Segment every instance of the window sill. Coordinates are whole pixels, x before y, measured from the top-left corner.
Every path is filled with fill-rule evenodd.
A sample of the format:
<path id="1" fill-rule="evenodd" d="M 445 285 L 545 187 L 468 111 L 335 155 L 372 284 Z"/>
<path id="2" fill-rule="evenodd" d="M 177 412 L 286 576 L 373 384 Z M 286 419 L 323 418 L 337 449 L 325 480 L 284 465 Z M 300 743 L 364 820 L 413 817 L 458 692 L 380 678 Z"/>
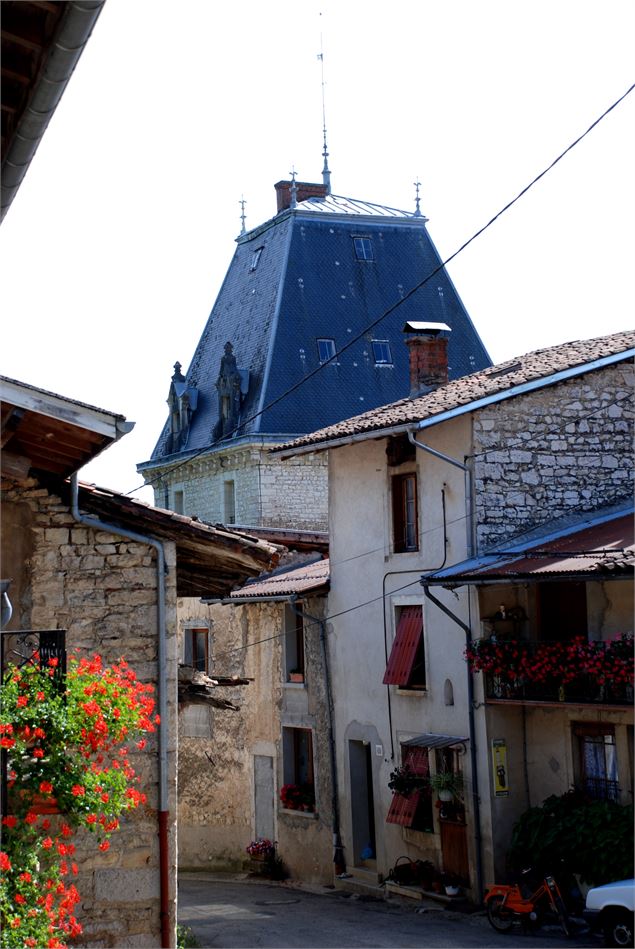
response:
<path id="1" fill-rule="evenodd" d="M 408 696 L 413 696 L 422 697 L 427 695 L 427 688 L 409 688 L 395 687 L 395 694 L 399 695 Z"/>
<path id="2" fill-rule="evenodd" d="M 282 684 L 285 688 L 298 689 L 306 689 L 306 681 L 302 682 L 294 682 L 286 681 Z"/>
<path id="3" fill-rule="evenodd" d="M 287 808 L 281 807 L 278 812 L 282 815 L 297 817 L 304 819 L 317 820 L 318 816 L 317 811 L 304 811 L 296 809 Z"/>

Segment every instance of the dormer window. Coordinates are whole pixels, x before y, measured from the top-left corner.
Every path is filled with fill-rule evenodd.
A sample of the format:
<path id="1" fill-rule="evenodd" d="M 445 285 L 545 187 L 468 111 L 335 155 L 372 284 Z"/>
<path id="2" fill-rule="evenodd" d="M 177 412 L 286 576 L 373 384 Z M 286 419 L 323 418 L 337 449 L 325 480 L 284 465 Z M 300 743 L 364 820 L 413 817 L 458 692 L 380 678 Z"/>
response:
<path id="1" fill-rule="evenodd" d="M 260 260 L 264 247 L 260 247 L 254 251 L 250 267 L 250 273 L 256 270 Z"/>
<path id="2" fill-rule="evenodd" d="M 325 338 L 321 339 L 317 339 L 318 354 L 320 363 L 324 363 L 336 356 L 335 339 Z"/>
<path id="3" fill-rule="evenodd" d="M 380 365 L 392 365 L 393 361 L 389 341 L 385 340 L 372 340 L 372 346 L 375 364 Z"/>
<path id="4" fill-rule="evenodd" d="M 356 258 L 359 260 L 368 261 L 374 261 L 373 245 L 371 237 L 354 237 L 353 241 Z"/>

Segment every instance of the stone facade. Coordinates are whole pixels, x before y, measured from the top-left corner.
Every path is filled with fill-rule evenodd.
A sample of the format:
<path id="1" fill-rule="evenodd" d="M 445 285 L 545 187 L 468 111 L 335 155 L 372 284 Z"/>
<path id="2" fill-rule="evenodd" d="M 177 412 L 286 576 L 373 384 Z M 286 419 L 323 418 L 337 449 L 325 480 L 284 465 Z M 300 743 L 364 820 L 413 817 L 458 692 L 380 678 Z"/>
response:
<path id="1" fill-rule="evenodd" d="M 175 510 L 211 523 L 236 524 L 263 527 L 284 527 L 297 530 L 326 530 L 328 521 L 327 502 L 327 463 L 324 454 L 306 455 L 283 461 L 269 455 L 272 445 L 243 444 L 235 447 L 213 451 L 177 466 L 153 469 L 152 475 L 156 506 Z"/>
<path id="2" fill-rule="evenodd" d="M 3 485 L 1 513 L 3 575 L 13 578 L 10 594 L 15 611 L 8 629 L 66 629 L 66 652 L 78 649 L 83 656 L 99 652 L 107 664 L 124 656 L 141 680 L 157 686 L 157 575 L 153 549 L 111 533 L 82 526 L 74 520 L 67 504 L 32 479 L 16 487 Z M 122 819 L 120 831 L 113 836 L 110 852 L 100 854 L 92 843 L 78 835 L 78 887 L 82 900 L 77 916 L 84 928 L 83 944 L 107 947 L 157 946 L 161 944 L 159 911 L 158 784 L 158 753 L 156 732 L 143 752 L 131 748 L 130 761 L 141 778 L 140 788 L 147 794 L 148 802 Z M 176 558 L 174 545 L 166 541 L 166 577 L 168 673 L 167 696 L 176 696 L 176 613 Z M 170 925 L 176 927 L 176 747 L 174 736 L 168 750 Z M 168 701 L 169 735 L 176 736 L 176 702 Z"/>
<path id="3" fill-rule="evenodd" d="M 239 711 L 210 709 L 208 717 L 185 706 L 179 709 L 179 867 L 236 870 L 250 866 L 245 847 L 259 834 L 274 840 L 290 876 L 310 883 L 332 881 L 332 810 L 330 764 L 323 664 L 321 655 L 319 623 L 307 623 L 305 630 L 306 679 L 302 686 L 284 682 L 284 603 L 254 603 L 232 606 L 202 604 L 199 599 L 178 600 L 178 624 L 181 641 L 189 627 L 209 629 L 212 675 L 242 675 L 253 680 L 246 686 L 218 689 L 218 695 L 239 706 Z M 315 814 L 284 809 L 278 796 L 284 781 L 284 751 L 283 728 L 296 727 L 311 729 L 316 797 Z M 307 614 L 324 616 L 326 599 L 315 597 L 306 601 Z"/>
<path id="4" fill-rule="evenodd" d="M 623 363 L 488 406 L 474 413 L 473 428 L 474 481 L 478 548 L 482 550 L 553 520 L 606 506 L 632 496 L 633 448 L 633 402 L 634 373 L 632 364 Z"/>

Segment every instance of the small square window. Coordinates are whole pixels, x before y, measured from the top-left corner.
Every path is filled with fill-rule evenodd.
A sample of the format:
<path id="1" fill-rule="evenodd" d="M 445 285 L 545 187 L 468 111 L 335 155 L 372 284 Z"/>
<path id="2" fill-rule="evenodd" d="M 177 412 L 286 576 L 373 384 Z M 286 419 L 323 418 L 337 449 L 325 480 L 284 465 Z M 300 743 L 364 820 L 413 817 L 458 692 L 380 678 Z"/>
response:
<path id="1" fill-rule="evenodd" d="M 335 357 L 336 353 L 335 343 L 334 339 L 322 338 L 324 339 L 318 339 L 317 342 L 319 361 L 323 363 Z"/>
<path id="2" fill-rule="evenodd" d="M 393 361 L 389 342 L 386 340 L 372 340 L 372 344 L 374 359 L 376 364 L 392 364 Z"/>
<path id="3" fill-rule="evenodd" d="M 260 247 L 254 251 L 251 262 L 250 269 L 250 273 L 256 270 L 258 266 L 264 247 Z"/>
<path id="4" fill-rule="evenodd" d="M 355 253 L 357 260 L 374 261 L 373 245 L 371 237 L 354 237 L 353 240 Z"/>

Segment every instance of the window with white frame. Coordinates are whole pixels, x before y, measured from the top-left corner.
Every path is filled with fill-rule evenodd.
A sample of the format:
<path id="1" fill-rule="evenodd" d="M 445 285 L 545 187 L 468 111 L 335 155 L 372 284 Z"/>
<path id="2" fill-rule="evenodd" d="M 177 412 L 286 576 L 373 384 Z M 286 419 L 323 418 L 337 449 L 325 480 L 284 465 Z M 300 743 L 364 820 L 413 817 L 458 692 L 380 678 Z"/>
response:
<path id="1" fill-rule="evenodd" d="M 317 338 L 318 357 L 321 364 L 333 358 L 336 354 L 335 339 L 327 338 Z"/>
<path id="2" fill-rule="evenodd" d="M 374 255 L 372 238 L 359 236 L 353 238 L 353 241 L 356 258 L 359 260 L 368 261 L 374 261 Z"/>
<path id="3" fill-rule="evenodd" d="M 577 760 L 577 783 L 588 796 L 596 800 L 619 800 L 619 782 L 615 730 L 613 725 L 594 722 L 580 722 L 573 725 L 574 741 L 574 753 Z"/>
<path id="4" fill-rule="evenodd" d="M 371 340 L 374 359 L 376 365 L 392 365 L 393 361 L 389 340 Z"/>

